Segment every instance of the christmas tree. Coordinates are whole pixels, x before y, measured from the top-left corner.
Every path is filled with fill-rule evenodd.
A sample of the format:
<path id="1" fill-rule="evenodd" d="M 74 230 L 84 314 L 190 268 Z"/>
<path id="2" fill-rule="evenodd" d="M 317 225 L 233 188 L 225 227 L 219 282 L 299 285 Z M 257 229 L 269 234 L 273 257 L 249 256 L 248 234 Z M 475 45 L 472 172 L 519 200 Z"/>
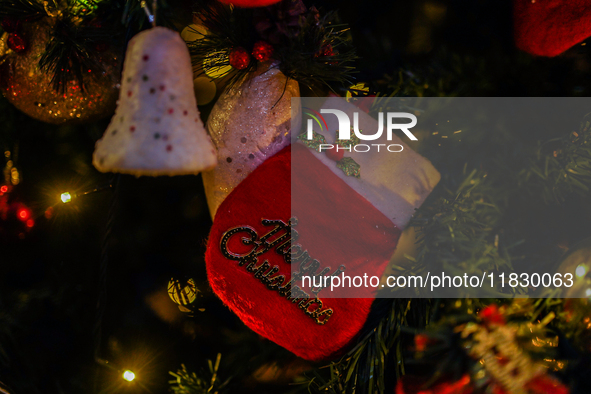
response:
<path id="1" fill-rule="evenodd" d="M 589 393 L 591 388 L 586 377 L 591 370 L 591 190 L 591 122 L 585 100 L 591 90 L 591 60 L 587 48 L 589 9 L 583 1 L 554 4 L 516 0 L 512 3 L 429 0 L 382 2 L 272 0 L 176 1 L 100 0 L 78 1 L 0 0 L 1 39 L 0 44 L 0 142 L 4 158 L 0 194 L 0 393 L 343 393 Z M 563 98 L 564 126 L 543 127 L 548 118 L 531 118 L 519 128 L 463 127 L 446 113 L 435 111 L 430 119 L 437 128 L 417 132 L 416 143 L 399 132 L 407 157 L 388 164 L 382 191 L 388 198 L 403 188 L 396 180 L 424 173 L 428 186 L 413 192 L 414 205 L 378 201 L 370 192 L 367 164 L 350 150 L 360 139 L 340 140 L 332 124 L 305 104 L 310 96 L 359 113 L 361 128 L 373 127 L 391 100 L 441 98 Z M 357 260 L 379 265 L 382 276 L 426 276 L 434 267 L 467 275 L 528 272 L 542 266 L 573 278 L 565 293 L 538 293 L 539 285 L 506 276 L 517 284 L 498 293 L 435 298 L 415 293 L 323 299 L 326 289 L 297 287 L 296 278 L 351 273 Z M 312 236 L 321 242 L 342 237 L 348 246 L 321 256 L 303 248 L 311 237 L 306 217 L 340 219 Z M 353 228 L 339 213 L 357 210 L 373 221 Z M 307 138 L 305 116 L 316 121 L 321 131 Z M 371 246 L 368 254 L 357 253 L 356 242 Z M 292 216 L 300 201 L 305 212 Z M 405 108 L 421 119 L 421 110 Z M 328 139 L 332 150 L 321 152 Z"/>

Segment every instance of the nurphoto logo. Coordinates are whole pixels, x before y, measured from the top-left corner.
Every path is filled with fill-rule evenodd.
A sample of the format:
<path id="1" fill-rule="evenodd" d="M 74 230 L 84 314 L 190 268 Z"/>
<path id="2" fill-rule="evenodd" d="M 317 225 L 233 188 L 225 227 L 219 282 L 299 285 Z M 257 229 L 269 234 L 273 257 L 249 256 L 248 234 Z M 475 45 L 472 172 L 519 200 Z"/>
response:
<path id="1" fill-rule="evenodd" d="M 320 113 L 310 108 L 304 108 L 304 114 L 308 116 L 306 137 L 309 141 L 314 139 L 314 122 L 319 126 L 321 132 L 328 131 L 327 123 L 322 114 L 330 114 L 336 116 L 338 121 L 338 139 L 343 140 L 374 141 L 381 138 L 385 128 L 387 141 L 393 141 L 393 130 L 400 130 L 412 141 L 419 140 L 410 131 L 417 123 L 417 119 L 414 114 L 403 112 L 387 112 L 384 117 L 384 112 L 378 112 L 378 130 L 373 134 L 366 134 L 369 130 L 361 130 L 359 123 L 359 112 L 353 112 L 353 126 L 348 114 L 341 110 L 321 108 Z M 318 151 L 328 150 L 333 149 L 360 152 L 369 152 L 374 146 L 379 153 L 381 147 L 385 147 L 390 152 L 402 152 L 403 146 L 399 144 L 353 144 L 345 147 L 338 144 L 335 145 L 322 143 L 318 147 Z M 406 119 L 411 121 L 404 123 L 395 123 L 401 119 Z M 353 130 L 354 136 L 350 135 Z"/>

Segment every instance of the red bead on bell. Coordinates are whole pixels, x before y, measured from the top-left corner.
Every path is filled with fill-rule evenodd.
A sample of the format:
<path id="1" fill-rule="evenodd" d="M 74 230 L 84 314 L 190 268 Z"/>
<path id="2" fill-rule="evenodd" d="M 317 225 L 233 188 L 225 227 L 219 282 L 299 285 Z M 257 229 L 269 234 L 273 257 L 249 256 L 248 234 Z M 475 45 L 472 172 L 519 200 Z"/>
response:
<path id="1" fill-rule="evenodd" d="M 273 49 L 272 45 L 265 41 L 260 40 L 256 42 L 253 47 L 253 51 L 252 54 L 255 59 L 262 62 L 266 61 L 270 59 L 273 53 Z"/>
<path id="2" fill-rule="evenodd" d="M 229 56 L 229 61 L 231 66 L 236 69 L 242 70 L 248 67 L 250 63 L 251 59 L 250 55 L 247 50 L 241 47 L 237 47 L 232 49 Z"/>

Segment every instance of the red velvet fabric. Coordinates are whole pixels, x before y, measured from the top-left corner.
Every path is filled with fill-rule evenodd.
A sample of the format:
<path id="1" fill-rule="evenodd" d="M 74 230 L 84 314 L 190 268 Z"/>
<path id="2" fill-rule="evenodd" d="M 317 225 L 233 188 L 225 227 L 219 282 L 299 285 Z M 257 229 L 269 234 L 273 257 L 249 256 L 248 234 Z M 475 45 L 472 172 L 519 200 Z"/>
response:
<path id="1" fill-rule="evenodd" d="M 320 269 L 329 267 L 328 276 L 343 264 L 347 275 L 382 274 L 397 244 L 400 230 L 386 217 L 333 173 L 302 145 L 297 144 L 283 150 L 267 160 L 236 187 L 218 209 L 211 231 L 206 254 L 208 279 L 213 290 L 231 310 L 235 312 L 248 327 L 301 357 L 310 360 L 324 360 L 340 355 L 356 338 L 367 319 L 375 292 L 375 288 L 357 288 L 356 296 L 365 298 L 329 298 L 324 294 L 330 289 L 323 289 L 318 296 L 323 302 L 321 309 L 331 308 L 333 313 L 323 326 L 319 324 L 288 298 L 269 288 L 243 265 L 223 252 L 224 246 L 235 254 L 246 254 L 254 245 L 242 242 L 253 236 L 240 229 L 225 245 L 222 240 L 226 232 L 234 228 L 248 226 L 257 233 L 259 239 L 274 227 L 261 224 L 262 219 L 279 219 L 286 223 L 295 215 L 299 223 L 294 228 L 299 235 L 292 245 L 298 244 L 320 263 Z M 287 264 L 283 257 L 272 248 L 257 257 L 256 268 L 267 261 L 271 267 L 278 266 L 280 274 L 288 275 L 300 268 L 298 263 Z M 299 188 L 292 206 L 292 188 Z M 311 295 L 310 288 L 304 290 Z"/>
<path id="2" fill-rule="evenodd" d="M 516 45 L 519 49 L 535 55 L 552 57 L 558 55 L 573 46 L 581 42 L 591 35 L 591 3 L 587 0 L 514 0 L 514 33 Z"/>

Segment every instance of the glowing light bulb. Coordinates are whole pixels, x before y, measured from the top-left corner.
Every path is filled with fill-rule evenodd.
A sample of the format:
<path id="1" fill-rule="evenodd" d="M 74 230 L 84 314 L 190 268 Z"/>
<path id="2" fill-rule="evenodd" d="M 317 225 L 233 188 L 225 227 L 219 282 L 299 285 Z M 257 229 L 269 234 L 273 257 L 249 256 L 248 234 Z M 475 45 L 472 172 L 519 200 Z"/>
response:
<path id="1" fill-rule="evenodd" d="M 71 194 L 69 192 L 65 192 L 61 194 L 61 200 L 64 204 L 67 203 L 71 202 L 72 198 Z"/>
<path id="2" fill-rule="evenodd" d="M 587 272 L 587 270 L 585 266 L 583 265 L 578 265 L 575 271 L 576 276 L 580 278 L 585 276 Z"/>
<path id="3" fill-rule="evenodd" d="M 585 294 L 586 294 L 587 297 L 591 297 L 591 288 L 590 288 L 588 289 L 587 289 Z"/>
<path id="4" fill-rule="evenodd" d="M 129 382 L 131 382 L 135 379 L 135 375 L 132 371 L 128 370 L 125 370 L 123 374 L 123 379 L 124 379 Z"/>
<path id="5" fill-rule="evenodd" d="M 31 211 L 29 209 L 25 208 L 19 208 L 17 212 L 18 217 L 21 221 L 25 222 L 30 219 L 31 215 Z"/>

